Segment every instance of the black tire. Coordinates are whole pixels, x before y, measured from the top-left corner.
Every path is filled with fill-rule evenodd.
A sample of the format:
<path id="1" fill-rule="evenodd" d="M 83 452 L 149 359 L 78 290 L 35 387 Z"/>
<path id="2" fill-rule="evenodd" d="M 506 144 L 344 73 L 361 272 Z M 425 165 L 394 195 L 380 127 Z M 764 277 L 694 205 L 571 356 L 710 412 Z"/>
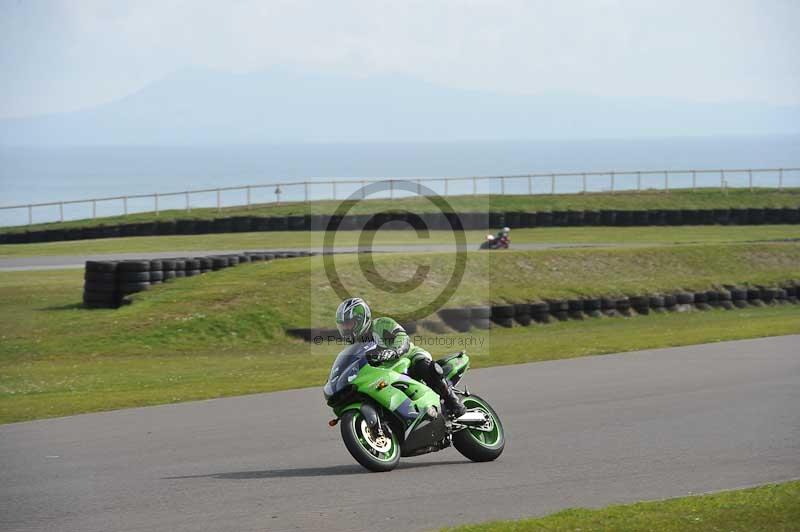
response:
<path id="1" fill-rule="evenodd" d="M 487 306 L 477 306 L 469 308 L 470 314 L 470 319 L 487 319 L 491 318 L 492 311 L 491 307 Z"/>
<path id="2" fill-rule="evenodd" d="M 515 309 L 513 305 L 497 305 L 491 307 L 491 316 L 493 320 L 500 319 L 513 318 L 515 313 Z"/>
<path id="3" fill-rule="evenodd" d="M 597 311 L 601 309 L 601 303 L 600 298 L 588 298 L 583 301 L 583 305 L 584 311 L 588 312 Z"/>
<path id="4" fill-rule="evenodd" d="M 95 292 L 117 292 L 117 284 L 114 282 L 88 281 L 84 283 L 84 291 Z"/>
<path id="5" fill-rule="evenodd" d="M 150 271 L 161 271 L 164 269 L 163 266 L 163 261 L 159 259 L 149 260 L 150 264 Z"/>
<path id="6" fill-rule="evenodd" d="M 115 261 L 86 261 L 85 265 L 85 269 L 87 272 L 112 273 L 116 271 L 118 263 Z"/>
<path id="7" fill-rule="evenodd" d="M 212 263 L 212 269 L 216 271 L 228 267 L 229 265 L 228 259 L 225 257 L 211 257 Z"/>
<path id="8" fill-rule="evenodd" d="M 163 281 L 167 281 L 175 279 L 177 273 L 173 270 L 165 270 L 163 273 Z"/>
<path id="9" fill-rule="evenodd" d="M 456 308 L 443 308 L 437 313 L 442 320 L 449 325 L 450 321 L 458 321 L 469 320 L 470 316 L 470 312 L 469 308 L 458 307 Z"/>
<path id="10" fill-rule="evenodd" d="M 529 314 L 517 314 L 514 319 L 516 322 L 523 326 L 529 326 L 532 320 L 531 314 L 527 313 Z"/>
<path id="11" fill-rule="evenodd" d="M 184 270 L 177 270 L 173 273 L 175 273 L 175 278 L 182 278 L 186 277 L 186 271 Z"/>
<path id="12" fill-rule="evenodd" d="M 471 318 L 471 323 L 476 329 L 480 329 L 485 330 L 491 328 L 492 323 L 491 319 L 487 318 Z"/>
<path id="13" fill-rule="evenodd" d="M 119 297 L 117 293 L 113 292 L 103 292 L 83 291 L 83 303 L 115 303 L 119 301 Z"/>
<path id="14" fill-rule="evenodd" d="M 509 318 L 493 317 L 491 321 L 502 327 L 509 328 L 513 327 L 513 318 Z"/>
<path id="15" fill-rule="evenodd" d="M 426 329 L 435 334 L 444 334 L 448 332 L 447 328 L 445 324 L 439 321 L 435 320 L 423 320 L 422 326 Z"/>
<path id="16" fill-rule="evenodd" d="M 189 277 L 199 275 L 201 274 L 201 270 L 197 269 L 193 269 L 195 270 L 186 270 L 185 275 L 187 277 Z"/>
<path id="17" fill-rule="evenodd" d="M 92 271 L 86 271 L 83 278 L 87 281 L 98 282 L 115 282 L 116 278 L 116 273 L 108 273 Z"/>
<path id="18" fill-rule="evenodd" d="M 661 308 L 665 307 L 665 297 L 658 295 L 650 295 L 649 298 L 649 306 L 654 309 Z"/>
<path id="19" fill-rule="evenodd" d="M 160 282 L 164 280 L 164 272 L 162 271 L 151 271 L 150 274 L 150 282 L 152 283 L 156 282 Z"/>
<path id="20" fill-rule="evenodd" d="M 118 263 L 117 270 L 121 272 L 147 272 L 151 269 L 149 260 L 126 260 Z"/>
<path id="21" fill-rule="evenodd" d="M 151 287 L 149 282 L 133 282 L 129 283 L 120 283 L 119 288 L 119 292 L 126 295 L 147 290 Z"/>
<path id="22" fill-rule="evenodd" d="M 452 438 L 453 446 L 464 456 L 473 462 L 486 462 L 495 460 L 502 454 L 505 444 L 505 435 L 499 416 L 485 400 L 475 395 L 462 396 L 462 400 L 467 408 L 481 408 L 493 418 L 494 426 L 497 430 L 497 441 L 490 445 L 480 441 L 480 435 L 481 431 L 466 429 L 455 432 Z"/>
<path id="23" fill-rule="evenodd" d="M 151 272 L 147 271 L 119 271 L 117 274 L 117 278 L 120 283 L 132 283 L 139 282 L 150 281 L 151 277 Z"/>
<path id="24" fill-rule="evenodd" d="M 676 300 L 678 305 L 690 305 L 694 303 L 694 294 L 686 292 L 680 292 L 675 294 Z"/>
<path id="25" fill-rule="evenodd" d="M 349 410 L 343 415 L 340 422 L 340 430 L 342 438 L 347 449 L 356 461 L 369 470 L 375 472 L 383 472 L 390 471 L 396 467 L 400 459 L 401 452 L 398 440 L 388 425 L 384 425 L 384 431 L 388 433 L 391 441 L 392 453 L 383 460 L 365 448 L 367 438 L 363 434 L 363 417 L 359 411 Z"/>

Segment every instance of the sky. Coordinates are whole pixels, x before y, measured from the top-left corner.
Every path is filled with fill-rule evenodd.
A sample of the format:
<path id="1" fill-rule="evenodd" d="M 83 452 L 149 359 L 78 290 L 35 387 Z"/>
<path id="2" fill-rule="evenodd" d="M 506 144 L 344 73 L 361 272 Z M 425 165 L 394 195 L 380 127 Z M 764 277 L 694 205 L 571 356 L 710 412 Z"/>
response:
<path id="1" fill-rule="evenodd" d="M 592 1 L 486 0 L 361 1 L 249 0 L 0 0 L 0 117 L 17 117 L 90 108 L 125 96 L 178 70 L 199 67 L 234 72 L 256 71 L 277 66 L 316 72 L 331 72 L 357 78 L 380 74 L 399 74 L 449 87 L 524 94 L 565 93 L 634 98 L 655 98 L 702 102 L 755 102 L 782 105 L 800 105 L 800 0 L 596 0 Z"/>

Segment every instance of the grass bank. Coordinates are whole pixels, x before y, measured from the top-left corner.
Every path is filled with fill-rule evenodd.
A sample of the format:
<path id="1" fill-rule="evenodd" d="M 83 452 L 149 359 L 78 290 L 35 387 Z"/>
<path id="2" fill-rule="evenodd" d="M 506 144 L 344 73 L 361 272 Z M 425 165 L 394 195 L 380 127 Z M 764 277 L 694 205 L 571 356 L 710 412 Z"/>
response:
<path id="1" fill-rule="evenodd" d="M 310 324 L 329 325 L 338 300 L 321 271 L 321 258 L 313 257 L 252 264 L 168 283 L 135 296 L 135 304 L 116 310 L 87 310 L 79 307 L 83 272 L 73 270 L 0 273 L 0 423 L 117 408 L 321 385 L 337 347 L 310 345 L 284 336 L 283 328 Z M 505 255 L 470 253 L 465 278 L 450 304 L 483 301 L 514 301 L 588 293 L 627 293 L 682 287 L 702 289 L 723 282 L 770 283 L 800 276 L 800 244 L 764 244 L 748 246 L 680 246 L 661 248 L 510 252 Z M 459 343 L 470 337 L 476 367 L 774 335 L 800 333 L 800 306 L 787 305 L 767 308 L 592 320 L 443 337 Z M 415 267 L 428 261 L 432 267 L 430 280 L 411 296 L 394 296 L 371 286 L 363 291 L 379 312 L 391 315 L 403 311 L 440 288 L 449 255 L 432 253 L 376 257 L 375 269 L 404 280 Z M 358 258 L 349 256 L 339 265 L 343 280 L 359 282 Z"/>
<path id="2" fill-rule="evenodd" d="M 800 188 L 779 189 L 731 189 L 724 193 L 717 189 L 673 190 L 667 194 L 658 191 L 540 195 L 477 195 L 447 197 L 447 200 L 456 212 L 582 210 L 620 209 L 627 210 L 656 209 L 696 209 L 770 207 L 800 207 Z M 332 214 L 342 204 L 342 200 L 292 202 L 279 204 L 252 205 L 249 209 L 244 207 L 210 208 L 196 208 L 187 213 L 183 210 L 162 210 L 157 217 L 153 212 L 89 219 L 0 228 L 0 232 L 14 232 L 55 228 L 91 227 L 101 225 L 183 219 L 208 219 L 237 216 L 277 216 L 311 214 Z M 395 210 L 408 210 L 414 212 L 438 212 L 438 208 L 422 196 L 390 200 L 379 199 L 358 201 L 351 209 L 350 214 L 367 214 Z"/>
<path id="3" fill-rule="evenodd" d="M 526 532 L 538 531 L 561 532 L 589 531 L 638 532 L 680 532 L 691 530 L 730 532 L 790 532 L 800 530 L 800 481 L 795 481 L 739 490 L 626 505 L 617 505 L 595 510 L 583 509 L 570 509 L 540 518 L 515 521 L 502 521 L 444 529 L 448 532 Z"/>
<path id="4" fill-rule="evenodd" d="M 324 232 L 293 232 L 257 232 L 224 234 L 133 237 L 30 244 L 0 245 L 0 258 L 34 256 L 79 255 L 148 252 L 188 252 L 204 250 L 239 250 L 309 248 L 322 248 Z M 800 225 L 763 225 L 759 226 L 687 226 L 665 227 L 579 227 L 516 229 L 512 231 L 512 245 L 529 244 L 666 244 L 752 242 L 795 239 L 800 241 Z M 451 244 L 454 236 L 448 231 L 431 231 L 429 238 L 419 239 L 414 231 L 396 231 L 386 230 L 375 232 L 340 231 L 336 236 L 336 246 L 356 246 L 360 238 L 374 238 L 373 242 L 376 246 Z M 483 241 L 486 231 L 466 231 L 468 244 L 474 249 Z"/>

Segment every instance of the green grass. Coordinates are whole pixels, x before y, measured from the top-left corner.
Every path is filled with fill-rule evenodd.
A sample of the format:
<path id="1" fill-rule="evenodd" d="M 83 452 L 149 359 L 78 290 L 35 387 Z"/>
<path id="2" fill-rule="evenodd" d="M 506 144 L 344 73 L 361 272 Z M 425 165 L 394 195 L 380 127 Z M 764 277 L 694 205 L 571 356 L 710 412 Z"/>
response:
<path id="1" fill-rule="evenodd" d="M 756 207 L 800 207 L 800 188 L 778 189 L 733 189 L 723 192 L 716 189 L 674 190 L 667 194 L 657 191 L 544 195 L 498 195 L 454 196 L 446 198 L 456 212 L 514 211 L 581 210 L 623 209 L 628 210 L 651 209 L 702 209 Z M 0 228 L 0 232 L 14 232 L 54 228 L 69 228 L 175 219 L 207 219 L 236 216 L 277 216 L 303 214 L 332 214 L 342 204 L 341 200 L 320 201 L 257 205 L 247 207 L 227 207 L 218 211 L 214 208 L 199 208 L 187 213 L 183 210 L 162 210 L 157 217 L 153 212 L 89 219 Z M 382 199 L 358 201 L 350 212 L 354 214 L 368 214 L 386 211 L 406 209 L 418 213 L 439 211 L 432 203 L 423 197 L 415 197 L 390 200 Z"/>
<path id="2" fill-rule="evenodd" d="M 697 531 L 720 532 L 788 532 L 800 530 L 800 480 L 745 489 L 633 504 L 611 506 L 600 509 L 569 509 L 545 517 L 513 521 L 501 521 L 443 529 L 449 532 L 574 532 L 578 531 L 639 532 L 670 532 Z"/>
<path id="3" fill-rule="evenodd" d="M 0 258 L 7 257 L 104 254 L 141 252 L 263 249 L 322 248 L 324 232 L 253 232 L 247 233 L 135 237 L 29 244 L 0 245 Z M 689 226 L 667 227 L 580 227 L 517 229 L 512 231 L 512 244 L 665 244 L 746 242 L 800 239 L 800 225 L 765 225 L 761 226 Z M 431 231 L 429 238 L 419 239 L 414 231 L 386 231 L 375 232 L 374 245 L 452 244 L 453 237 L 450 231 Z M 341 231 L 336 234 L 336 246 L 356 246 L 361 233 L 354 231 Z M 487 231 L 467 231 L 467 243 L 474 249 L 481 243 Z M 363 237 L 371 236 L 368 231 Z"/>
<path id="4" fill-rule="evenodd" d="M 75 270 L 0 273 L 0 423 L 125 407 L 320 385 L 324 380 L 336 346 L 314 346 L 284 336 L 284 328 L 315 324 L 329 326 L 338 299 L 320 271 L 321 257 L 252 264 L 168 283 L 134 296 L 135 304 L 116 310 L 87 310 L 79 307 L 83 273 Z M 589 293 L 630 293 L 680 287 L 703 288 L 722 282 L 772 283 L 800 276 L 800 244 L 763 244 L 748 246 L 680 246 L 661 248 L 545 251 L 498 254 L 470 253 L 466 277 L 451 304 L 481 301 L 515 301 Z M 800 306 L 787 305 L 767 308 L 657 315 L 627 319 L 601 319 L 443 337 L 456 342 L 471 338 L 480 343 L 470 347 L 477 367 L 800 332 Z M 405 279 L 409 270 L 427 261 L 434 266 L 431 279 L 411 295 L 395 296 L 365 285 L 363 292 L 378 312 L 394 315 L 407 310 L 439 288 L 449 254 L 428 254 L 376 256 L 376 269 Z M 356 256 L 341 256 L 340 271 L 347 282 L 360 282 Z"/>

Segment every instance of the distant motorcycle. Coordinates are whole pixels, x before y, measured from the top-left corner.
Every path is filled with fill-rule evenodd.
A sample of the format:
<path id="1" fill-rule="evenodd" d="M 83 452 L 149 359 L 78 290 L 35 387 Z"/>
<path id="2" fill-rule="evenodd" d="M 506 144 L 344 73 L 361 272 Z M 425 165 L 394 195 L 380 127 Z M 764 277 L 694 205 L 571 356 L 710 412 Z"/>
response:
<path id="1" fill-rule="evenodd" d="M 510 237 L 505 236 L 498 238 L 491 234 L 488 234 L 485 241 L 481 244 L 479 249 L 508 249 L 510 246 Z"/>

